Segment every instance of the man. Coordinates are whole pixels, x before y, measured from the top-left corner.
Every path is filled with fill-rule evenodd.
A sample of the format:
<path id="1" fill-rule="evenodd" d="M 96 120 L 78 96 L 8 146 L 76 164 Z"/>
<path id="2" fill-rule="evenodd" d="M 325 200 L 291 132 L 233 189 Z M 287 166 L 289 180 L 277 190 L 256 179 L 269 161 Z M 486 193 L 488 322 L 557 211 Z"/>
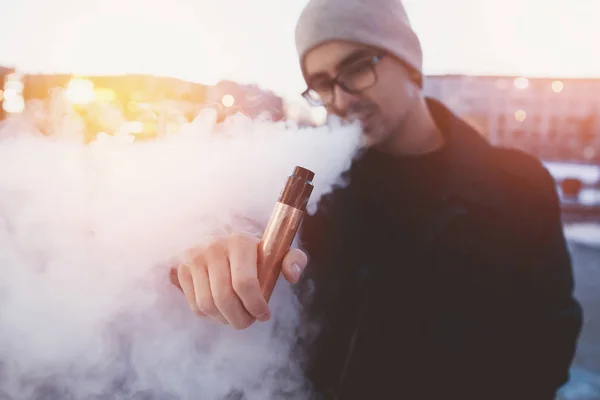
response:
<path id="1" fill-rule="evenodd" d="M 350 184 L 323 199 L 316 215 L 305 220 L 301 236 L 311 262 L 302 282 L 313 282 L 316 290 L 305 299 L 307 322 L 318 322 L 319 332 L 300 343 L 309 356 L 305 372 L 314 385 L 317 399 L 496 399 L 551 400 L 566 381 L 581 326 L 581 309 L 573 297 L 572 268 L 560 221 L 560 211 L 553 179 L 537 160 L 518 151 L 495 148 L 440 103 L 423 97 L 422 50 L 400 0 L 311 0 L 303 12 L 296 28 L 296 42 L 302 69 L 308 88 L 304 95 L 312 104 L 325 106 L 330 114 L 361 121 L 370 146 L 348 172 Z M 239 329 L 269 318 L 268 306 L 260 294 L 256 277 L 256 238 L 238 235 L 211 243 L 192 265 L 180 265 L 177 276 L 193 310 Z M 308 259 L 304 253 L 294 248 L 284 260 L 284 274 L 291 283 L 297 283 Z"/>

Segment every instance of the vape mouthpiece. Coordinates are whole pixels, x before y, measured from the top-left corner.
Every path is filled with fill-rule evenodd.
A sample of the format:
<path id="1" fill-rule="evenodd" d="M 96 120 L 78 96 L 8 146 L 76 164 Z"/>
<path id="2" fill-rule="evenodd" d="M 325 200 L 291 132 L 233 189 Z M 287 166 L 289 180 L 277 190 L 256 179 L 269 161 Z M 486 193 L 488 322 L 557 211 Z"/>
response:
<path id="1" fill-rule="evenodd" d="M 308 183 L 312 183 L 312 181 L 314 177 L 314 173 L 311 171 L 302 167 L 298 166 L 294 168 L 293 176 L 294 176 L 304 180 L 308 182 Z"/>
<path id="2" fill-rule="evenodd" d="M 312 181 L 314 177 L 314 173 L 307 169 L 297 166 L 294 170 L 293 174 L 289 177 L 284 188 L 281 193 L 279 200 L 279 202 L 303 211 L 307 204 L 313 189 Z"/>

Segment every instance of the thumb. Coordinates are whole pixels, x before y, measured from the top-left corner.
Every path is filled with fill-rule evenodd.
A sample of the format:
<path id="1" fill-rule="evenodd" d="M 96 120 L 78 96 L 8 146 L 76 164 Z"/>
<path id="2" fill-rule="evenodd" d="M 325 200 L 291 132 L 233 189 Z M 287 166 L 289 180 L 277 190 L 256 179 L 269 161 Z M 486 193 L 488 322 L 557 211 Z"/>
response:
<path id="1" fill-rule="evenodd" d="M 282 272 L 284 276 L 287 281 L 293 284 L 297 283 L 305 269 L 308 261 L 307 256 L 304 252 L 298 249 L 291 249 L 287 254 L 284 259 L 282 265 Z"/>

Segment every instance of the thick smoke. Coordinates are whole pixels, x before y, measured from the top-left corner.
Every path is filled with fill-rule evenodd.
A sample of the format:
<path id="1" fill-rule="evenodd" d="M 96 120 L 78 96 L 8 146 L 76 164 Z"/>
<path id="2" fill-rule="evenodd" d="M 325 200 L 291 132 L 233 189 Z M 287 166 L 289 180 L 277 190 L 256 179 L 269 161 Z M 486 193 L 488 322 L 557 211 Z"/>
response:
<path id="1" fill-rule="evenodd" d="M 307 399 L 309 387 L 301 374 L 298 358 L 292 355 L 300 309 L 288 283 L 280 280 L 271 301 L 272 320 L 239 332 L 193 315 L 180 292 L 169 283 L 168 270 L 175 259 L 215 234 L 233 231 L 260 233 L 266 224 L 283 184 L 297 164 L 313 170 L 316 175 L 308 212 L 313 212 L 319 199 L 337 184 L 361 145 L 360 128 L 353 126 L 298 128 L 289 123 L 251 122 L 243 117 L 232 118 L 217 126 L 213 115 L 207 111 L 177 134 L 146 142 L 132 142 L 129 136 L 102 136 L 85 146 L 72 132 L 51 136 L 36 135 L 30 125 L 15 122 L 6 124 L 0 135 L 0 194 L 0 399 L 71 399 L 76 400 L 99 399 Z M 55 125 L 65 130 L 81 128 L 77 122 Z"/>

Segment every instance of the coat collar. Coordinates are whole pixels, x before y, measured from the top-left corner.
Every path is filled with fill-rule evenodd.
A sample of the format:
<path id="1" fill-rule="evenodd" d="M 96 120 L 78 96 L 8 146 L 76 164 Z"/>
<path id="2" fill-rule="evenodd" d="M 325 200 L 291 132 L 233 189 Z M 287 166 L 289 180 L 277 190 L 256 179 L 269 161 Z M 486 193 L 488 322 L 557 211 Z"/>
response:
<path id="1" fill-rule="evenodd" d="M 445 138 L 446 170 L 441 172 L 446 174 L 444 192 L 445 196 L 457 197 L 468 202 L 496 206 L 502 196 L 492 182 L 495 175 L 492 167 L 493 163 L 494 147 L 481 134 L 437 100 L 430 98 L 426 98 L 427 104 L 435 122 Z"/>
<path id="2" fill-rule="evenodd" d="M 484 137 L 462 119 L 457 116 L 439 101 L 431 98 L 427 98 L 426 102 L 436 124 L 444 136 L 447 154 L 452 165 L 466 168 L 473 167 L 477 169 L 483 164 L 485 164 L 485 159 L 492 147 Z"/>

